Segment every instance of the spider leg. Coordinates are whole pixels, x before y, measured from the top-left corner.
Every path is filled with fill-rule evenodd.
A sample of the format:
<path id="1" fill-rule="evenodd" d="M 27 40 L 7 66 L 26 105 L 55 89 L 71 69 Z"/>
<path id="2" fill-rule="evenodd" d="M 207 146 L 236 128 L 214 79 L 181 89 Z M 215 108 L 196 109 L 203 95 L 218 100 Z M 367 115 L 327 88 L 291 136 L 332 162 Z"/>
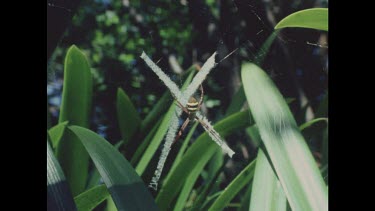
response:
<path id="1" fill-rule="evenodd" d="M 202 83 L 200 86 L 201 94 L 199 102 L 197 109 L 197 111 L 199 111 L 201 106 L 203 102 L 203 98 L 204 94 Z"/>
<path id="2" fill-rule="evenodd" d="M 188 110 L 177 100 L 176 99 L 177 104 L 185 113 L 189 114 Z"/>
<path id="3" fill-rule="evenodd" d="M 191 119 L 187 118 L 181 127 L 175 138 L 174 142 L 171 144 L 174 144 L 181 136 L 184 130 L 187 126 L 190 121 L 190 120 Z"/>
<path id="4" fill-rule="evenodd" d="M 219 134 L 214 130 L 213 130 L 205 124 L 202 120 L 197 117 L 195 117 L 196 120 L 200 122 L 204 129 L 218 140 L 221 140 L 219 141 L 223 142 L 223 140 Z"/>

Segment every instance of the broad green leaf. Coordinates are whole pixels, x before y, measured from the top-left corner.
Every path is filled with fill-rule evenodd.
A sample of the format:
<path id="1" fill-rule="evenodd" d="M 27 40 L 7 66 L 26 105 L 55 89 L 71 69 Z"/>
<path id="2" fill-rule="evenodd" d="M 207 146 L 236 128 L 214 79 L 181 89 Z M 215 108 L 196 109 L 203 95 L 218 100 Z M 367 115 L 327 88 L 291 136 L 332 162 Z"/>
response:
<path id="1" fill-rule="evenodd" d="M 139 177 L 130 164 L 113 146 L 104 139 L 95 133 L 85 128 L 76 126 L 67 127 L 75 133 L 83 144 L 90 156 L 99 172 L 111 195 L 116 205 L 119 210 L 157 210 L 157 208 L 153 198 L 147 189 L 141 178 Z"/>
<path id="2" fill-rule="evenodd" d="M 101 177 L 100 174 L 96 168 L 94 168 L 93 170 L 92 168 L 91 174 L 90 174 L 86 189 L 90 189 L 98 185 L 100 181 Z M 118 142 L 113 146 L 115 147 L 118 151 L 119 147 L 125 142 L 122 140 Z"/>
<path id="3" fill-rule="evenodd" d="M 254 160 L 243 169 L 236 177 L 225 189 L 221 194 L 214 202 L 208 210 L 211 211 L 219 210 L 223 210 L 238 193 L 241 190 L 253 179 L 255 168 L 255 160 Z"/>
<path id="4" fill-rule="evenodd" d="M 74 198 L 78 211 L 90 211 L 96 207 L 106 199 L 110 196 L 106 186 L 104 185 L 100 185 L 92 188 L 80 194 Z"/>
<path id="5" fill-rule="evenodd" d="M 65 59 L 64 72 L 64 82 L 62 94 L 62 102 L 60 111 L 59 122 L 60 123 L 67 121 L 72 125 L 78 125 L 84 127 L 89 127 L 89 119 L 92 97 L 92 77 L 89 64 L 85 56 L 74 44 L 68 51 Z M 75 196 L 82 192 L 85 188 L 88 172 L 89 157 L 83 146 L 74 134 L 70 132 L 65 132 L 57 147 L 56 154 L 64 172 L 71 189 L 73 196 Z"/>
<path id="6" fill-rule="evenodd" d="M 77 210 L 73 200 L 73 197 L 70 191 L 64 175 L 60 166 L 47 140 L 47 210 L 73 210 L 71 211 Z"/>
<path id="7" fill-rule="evenodd" d="M 299 128 L 301 131 L 309 127 L 310 127 L 316 123 L 323 121 L 328 122 L 328 118 L 316 118 L 311 120 L 307 122 L 306 122 L 300 126 L 299 127 Z"/>
<path id="8" fill-rule="evenodd" d="M 257 157 L 256 166 L 254 176 L 254 180 L 252 184 L 252 194 L 248 196 L 248 203 L 249 210 L 254 211 L 268 211 L 276 210 L 285 211 L 287 206 L 286 197 L 280 184 L 275 174 L 262 149 L 259 149 Z M 249 135 L 254 142 L 261 143 L 261 140 L 258 128 L 253 126 Z"/>
<path id="9" fill-rule="evenodd" d="M 328 210 L 328 191 L 319 170 L 311 153 L 284 99 L 272 81 L 263 70 L 254 64 L 248 63 L 242 66 L 242 79 L 248 103 L 260 133 L 263 142 L 269 156 L 292 209 L 295 210 Z"/>
<path id="10" fill-rule="evenodd" d="M 320 30 L 328 31 L 328 9 L 326 8 L 315 8 L 311 9 L 308 9 L 299 11 L 292 14 L 286 17 L 279 22 L 275 27 L 276 30 L 279 29 L 287 27 L 293 27 L 308 28 Z"/>
<path id="11" fill-rule="evenodd" d="M 116 102 L 117 114 L 118 122 L 121 134 L 125 145 L 129 142 L 131 138 L 138 129 L 141 123 L 141 119 L 137 111 L 127 95 L 121 88 L 118 88 L 117 93 L 117 98 Z"/>
<path id="12" fill-rule="evenodd" d="M 179 192 L 187 179 L 188 178 L 196 178 L 196 176 L 191 174 L 192 172 L 195 174 L 198 172 L 202 171 L 204 167 L 219 147 L 215 142 L 213 142 L 206 132 L 197 138 L 197 140 L 191 145 L 182 158 L 178 166 L 169 173 L 170 174 L 165 181 L 156 199 L 157 204 L 161 210 L 165 210 L 169 207 L 173 200 Z M 252 124 L 250 120 L 248 111 L 244 111 L 242 112 L 238 112 L 232 115 L 227 117 L 215 124 L 214 128 L 221 136 L 225 137 L 235 131 L 241 129 L 248 127 Z M 187 192 L 191 192 L 191 190 L 186 190 Z"/>
<path id="13" fill-rule="evenodd" d="M 141 175 L 142 175 L 151 159 L 155 153 L 157 149 L 161 143 L 168 129 L 172 116 L 175 115 L 175 109 L 176 105 L 174 101 L 165 115 L 157 131 L 140 160 L 136 167 L 136 172 Z M 192 71 L 189 75 L 187 79 L 186 79 L 182 88 L 183 89 L 187 87 L 193 78 L 194 72 Z"/>
<path id="14" fill-rule="evenodd" d="M 56 125 L 48 130 L 48 134 L 49 134 L 52 145 L 52 148 L 56 148 L 59 142 L 63 136 L 65 129 L 68 123 L 68 121 L 66 121 Z"/>
<path id="15" fill-rule="evenodd" d="M 285 211 L 287 206 L 287 201 L 285 195 L 281 186 L 274 172 L 265 155 L 261 149 L 259 149 L 257 157 L 254 179 L 253 183 L 252 192 L 250 200 L 250 211 Z"/>

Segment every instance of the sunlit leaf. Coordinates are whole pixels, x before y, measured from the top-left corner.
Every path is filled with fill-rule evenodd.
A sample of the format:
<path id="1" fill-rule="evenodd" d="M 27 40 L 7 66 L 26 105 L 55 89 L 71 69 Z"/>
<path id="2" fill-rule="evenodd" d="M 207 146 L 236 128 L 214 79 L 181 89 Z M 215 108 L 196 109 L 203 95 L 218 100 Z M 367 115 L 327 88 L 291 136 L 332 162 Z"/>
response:
<path id="1" fill-rule="evenodd" d="M 311 9 L 308 9 L 299 11 L 292 14 L 286 17 L 279 22 L 275 27 L 275 29 L 279 29 L 287 27 L 295 27 L 308 28 L 321 30 L 328 31 L 328 9 L 326 8 L 315 8 Z"/>
<path id="2" fill-rule="evenodd" d="M 250 211 L 286 211 L 287 206 L 287 202 L 286 197 L 280 184 L 274 172 L 265 155 L 261 149 L 259 149 L 256 164 L 256 166 L 250 202 Z"/>
<path id="3" fill-rule="evenodd" d="M 262 140 L 282 186 L 284 191 L 293 210 L 328 210 L 328 191 L 326 186 L 315 161 L 304 139 L 299 130 L 291 112 L 283 97 L 269 77 L 257 66 L 250 63 L 242 65 L 242 79 L 248 103 L 260 133 Z"/>

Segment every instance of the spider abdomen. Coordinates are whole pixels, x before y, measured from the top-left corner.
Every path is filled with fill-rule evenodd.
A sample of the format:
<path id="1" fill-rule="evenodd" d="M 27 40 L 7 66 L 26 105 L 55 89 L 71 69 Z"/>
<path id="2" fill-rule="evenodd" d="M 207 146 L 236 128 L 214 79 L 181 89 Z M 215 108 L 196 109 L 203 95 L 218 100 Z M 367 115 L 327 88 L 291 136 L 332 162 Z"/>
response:
<path id="1" fill-rule="evenodd" d="M 190 120 L 194 120 L 195 118 L 195 114 L 198 109 L 199 104 L 194 97 L 190 97 L 190 98 L 187 104 L 187 109 L 189 113 L 189 118 Z"/>

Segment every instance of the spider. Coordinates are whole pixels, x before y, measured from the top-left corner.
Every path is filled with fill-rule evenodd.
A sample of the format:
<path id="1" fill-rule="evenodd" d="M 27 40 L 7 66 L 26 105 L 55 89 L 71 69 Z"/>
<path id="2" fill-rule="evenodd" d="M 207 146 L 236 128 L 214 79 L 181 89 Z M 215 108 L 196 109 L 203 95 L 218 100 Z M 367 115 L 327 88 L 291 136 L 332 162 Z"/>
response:
<path id="1" fill-rule="evenodd" d="M 196 116 L 196 112 L 200 110 L 201 106 L 202 106 L 204 93 L 202 84 L 200 87 L 201 95 L 198 103 L 195 97 L 191 96 L 188 101 L 187 106 L 188 107 L 184 107 L 181 102 L 178 101 L 176 97 L 172 94 L 177 103 L 177 104 L 188 116 L 187 118 L 182 125 L 175 138 L 173 144 L 180 138 L 183 133 L 183 132 L 191 121 L 197 121 L 212 135 L 219 138 L 220 140 L 220 136 L 214 131 L 210 128 L 200 119 Z"/>

